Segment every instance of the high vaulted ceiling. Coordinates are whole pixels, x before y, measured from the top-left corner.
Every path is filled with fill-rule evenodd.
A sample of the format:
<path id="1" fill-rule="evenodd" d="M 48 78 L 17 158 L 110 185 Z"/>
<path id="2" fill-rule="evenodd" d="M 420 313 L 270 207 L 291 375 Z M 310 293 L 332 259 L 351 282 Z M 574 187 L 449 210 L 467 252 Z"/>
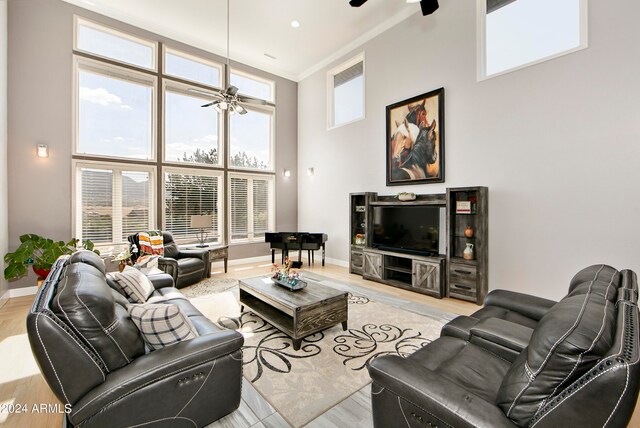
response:
<path id="1" fill-rule="evenodd" d="M 405 0 L 371 0 L 359 8 L 350 7 L 348 0 L 230 0 L 230 50 L 232 59 L 296 81 L 300 80 L 413 14 L 418 13 L 420 8 L 418 4 L 407 4 Z M 63 0 L 70 3 L 223 56 L 226 56 L 226 0 Z M 293 28 L 290 24 L 294 19 L 300 22 L 300 28 Z"/>

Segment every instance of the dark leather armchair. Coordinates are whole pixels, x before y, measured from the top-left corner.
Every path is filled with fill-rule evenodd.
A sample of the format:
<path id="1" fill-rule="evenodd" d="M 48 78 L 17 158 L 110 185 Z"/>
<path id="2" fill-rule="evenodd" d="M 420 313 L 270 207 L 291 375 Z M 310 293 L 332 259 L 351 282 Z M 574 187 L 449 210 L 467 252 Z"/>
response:
<path id="1" fill-rule="evenodd" d="M 67 425 L 87 427 L 119 427 L 142 426 L 165 427 L 203 427 L 237 409 L 240 403 L 242 379 L 242 335 L 234 330 L 221 329 L 206 318 L 174 287 L 172 279 L 164 273 L 150 278 L 156 290 L 151 296 L 156 301 L 178 305 L 190 319 L 200 336 L 154 351 L 146 350 L 142 336 L 129 317 L 126 307 L 129 302 L 105 272 L 102 260 L 92 252 L 83 251 L 59 259 L 37 294 L 27 320 L 27 329 L 32 351 L 46 381 L 58 399 L 72 410 L 67 415 Z"/>
<path id="2" fill-rule="evenodd" d="M 210 265 L 208 249 L 180 250 L 175 242 L 171 233 L 163 231 L 164 252 L 164 256 L 158 260 L 158 267 L 165 272 L 173 277 L 176 287 L 181 288 L 195 283 L 209 276 L 211 267 Z M 128 237 L 129 244 L 135 244 L 138 249 L 140 247 L 137 233 Z"/>
<path id="3" fill-rule="evenodd" d="M 547 310 L 537 311 L 547 304 L 540 300 L 538 309 L 528 310 L 526 303 L 536 300 L 527 298 L 502 304 L 519 314 L 510 320 L 498 317 L 488 317 L 477 321 L 469 330 L 468 339 L 446 335 L 446 328 L 441 337 L 404 359 L 393 355 L 376 358 L 368 367 L 372 380 L 372 407 L 375 427 L 529 427 L 592 426 L 625 427 L 632 415 L 640 389 L 638 297 L 637 277 L 633 271 L 618 271 L 604 264 L 585 268 L 574 277 L 567 296 Z M 535 321 L 532 329 L 514 320 L 522 321 L 523 316 Z"/>

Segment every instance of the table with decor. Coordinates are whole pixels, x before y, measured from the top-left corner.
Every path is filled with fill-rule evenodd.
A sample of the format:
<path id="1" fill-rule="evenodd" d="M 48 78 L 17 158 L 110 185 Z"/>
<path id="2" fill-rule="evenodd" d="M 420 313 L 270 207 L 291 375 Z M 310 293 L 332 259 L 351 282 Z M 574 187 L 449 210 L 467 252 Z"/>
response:
<path id="1" fill-rule="evenodd" d="M 277 284 L 272 277 L 259 276 L 239 281 L 239 301 L 242 312 L 246 306 L 254 313 L 293 339 L 293 350 L 299 350 L 303 338 L 335 325 L 341 322 L 343 330 L 347 331 L 348 313 L 348 296 L 346 292 L 329 287 L 304 277 L 298 277 L 297 287 L 304 283 L 305 287 L 293 290 L 284 285 Z"/>

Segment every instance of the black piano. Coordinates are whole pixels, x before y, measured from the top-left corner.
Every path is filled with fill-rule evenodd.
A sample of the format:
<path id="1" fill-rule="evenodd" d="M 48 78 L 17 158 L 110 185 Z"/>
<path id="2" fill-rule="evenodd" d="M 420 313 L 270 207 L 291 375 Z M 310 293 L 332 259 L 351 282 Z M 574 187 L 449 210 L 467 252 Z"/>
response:
<path id="1" fill-rule="evenodd" d="M 310 263 L 314 263 L 314 251 L 322 249 L 322 266 L 325 266 L 325 244 L 328 239 L 327 234 L 321 233 L 297 232 L 266 232 L 264 241 L 270 243 L 272 259 L 273 264 L 275 261 L 275 250 L 279 248 L 282 252 L 282 264 L 288 255 L 289 250 L 298 251 L 298 260 L 292 264 L 294 268 L 300 268 L 302 265 L 301 255 L 303 250 L 308 251 L 308 259 Z"/>

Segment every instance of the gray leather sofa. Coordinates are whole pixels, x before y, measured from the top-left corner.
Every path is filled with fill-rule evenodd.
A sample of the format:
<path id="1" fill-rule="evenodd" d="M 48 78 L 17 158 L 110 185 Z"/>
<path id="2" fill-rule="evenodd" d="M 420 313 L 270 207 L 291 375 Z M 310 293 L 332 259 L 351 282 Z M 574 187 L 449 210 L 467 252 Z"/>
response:
<path id="1" fill-rule="evenodd" d="M 145 345 L 140 333 L 129 317 L 126 307 L 128 302 L 116 284 L 106 279 L 104 263 L 100 257 L 91 252 L 81 251 L 69 257 L 61 257 L 54 265 L 51 273 L 39 290 L 27 319 L 27 330 L 33 353 L 48 384 L 60 401 L 72 407 L 67 419 L 73 426 L 92 427 L 151 426 L 156 427 L 202 427 L 238 408 L 240 402 L 242 375 L 242 335 L 233 330 L 220 329 L 205 317 L 174 287 L 171 276 L 161 274 L 151 278 L 156 289 L 151 298 L 176 304 L 187 314 L 200 336 L 151 352 L 145 352 Z"/>
<path id="2" fill-rule="evenodd" d="M 177 288 L 181 288 L 195 283 L 209 276 L 210 274 L 211 264 L 209 260 L 209 253 L 208 249 L 199 249 L 181 250 L 175 242 L 172 234 L 167 231 L 163 232 L 164 256 L 159 258 L 158 263 L 158 268 L 171 275 Z M 128 236 L 128 240 L 130 244 L 135 244 L 137 248 L 140 248 L 138 234 Z M 131 257 L 135 263 L 135 255 Z"/>
<path id="3" fill-rule="evenodd" d="M 494 292 L 487 305 L 467 320 L 465 326 L 458 319 L 455 329 L 444 327 L 441 337 L 404 359 L 396 356 L 381 356 L 370 363 L 374 427 L 525 427 L 594 426 L 625 427 L 632 415 L 640 389 L 638 303 L 637 276 L 630 270 L 620 272 L 607 265 L 593 265 L 579 272 L 571 282 L 568 295 L 557 303 L 509 292 Z"/>

